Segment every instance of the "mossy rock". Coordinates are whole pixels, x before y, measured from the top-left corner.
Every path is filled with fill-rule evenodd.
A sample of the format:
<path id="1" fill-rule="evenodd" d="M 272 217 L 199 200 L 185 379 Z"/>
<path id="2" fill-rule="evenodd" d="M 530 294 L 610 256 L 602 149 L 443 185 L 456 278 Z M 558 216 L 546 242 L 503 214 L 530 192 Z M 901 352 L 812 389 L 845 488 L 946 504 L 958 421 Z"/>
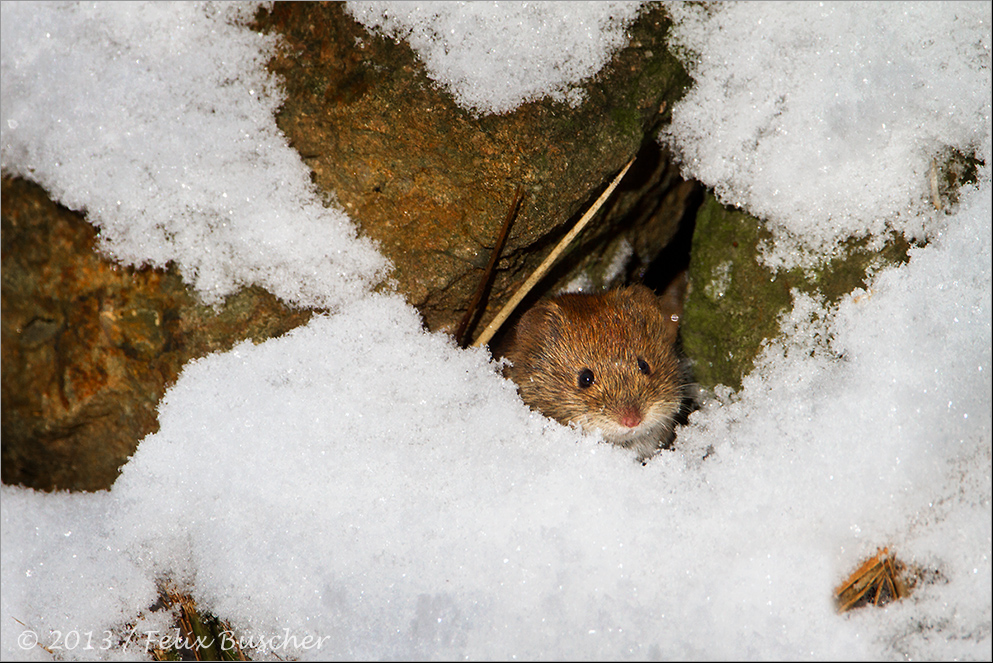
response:
<path id="1" fill-rule="evenodd" d="M 789 269 L 775 273 L 760 263 L 758 257 L 761 243 L 771 241 L 772 236 L 761 221 L 737 209 L 722 206 L 709 191 L 697 213 L 689 273 L 691 283 L 682 324 L 683 348 L 694 363 L 694 379 L 707 390 L 721 384 L 739 389 L 744 376 L 750 371 L 764 341 L 778 335 L 778 319 L 793 304 L 791 291 L 795 288 L 808 294 L 823 296 L 828 303 L 835 302 L 856 288 L 865 287 L 868 273 L 882 266 L 907 262 L 910 244 L 901 237 L 893 235 L 881 250 L 868 250 L 864 240 L 851 240 L 843 245 L 839 255 L 813 270 Z"/>

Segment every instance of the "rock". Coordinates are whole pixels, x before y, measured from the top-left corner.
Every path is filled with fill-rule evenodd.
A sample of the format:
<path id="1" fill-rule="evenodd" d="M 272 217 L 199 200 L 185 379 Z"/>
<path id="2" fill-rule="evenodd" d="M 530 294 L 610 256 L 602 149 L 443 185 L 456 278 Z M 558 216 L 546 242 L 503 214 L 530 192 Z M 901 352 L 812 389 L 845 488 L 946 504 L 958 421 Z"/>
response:
<path id="1" fill-rule="evenodd" d="M 393 261 L 396 288 L 421 311 L 431 330 L 454 330 L 471 299 L 518 184 L 525 186 L 525 199 L 502 257 L 483 322 L 490 319 L 620 169 L 645 145 L 645 157 L 629 174 L 601 220 L 595 221 L 537 295 L 609 256 L 625 238 L 643 268 L 675 234 L 685 189 L 676 169 L 658 149 L 654 138 L 689 81 L 680 64 L 666 50 L 664 40 L 669 23 L 662 7 L 653 6 L 632 25 L 630 44 L 584 88 L 587 98 L 577 109 L 555 101 L 528 103 L 505 115 L 478 117 L 458 107 L 450 96 L 431 81 L 407 44 L 372 35 L 347 15 L 341 3 L 278 3 L 257 18 L 260 30 L 280 32 L 288 46 L 269 66 L 284 78 L 288 96 L 278 118 L 279 125 L 313 170 L 316 184 L 339 202 L 366 235 L 378 240 L 381 251 Z"/>
<path id="2" fill-rule="evenodd" d="M 188 360 L 226 349 L 244 338 L 260 341 L 304 323 L 312 313 L 288 308 L 257 287 L 244 290 L 217 310 L 201 305 L 173 269 L 167 271 L 119 267 L 94 251 L 96 230 L 79 215 L 52 202 L 43 189 L 29 182 L 4 176 L 2 180 L 2 356 L 2 482 L 44 489 L 96 490 L 108 488 L 141 439 L 157 429 L 157 402 Z"/>
<path id="3" fill-rule="evenodd" d="M 839 256 L 808 272 L 798 268 L 774 273 L 757 260 L 760 243 L 771 241 L 772 236 L 761 221 L 739 210 L 721 205 L 709 191 L 696 215 L 689 274 L 690 284 L 681 330 L 684 350 L 693 360 L 693 371 L 696 382 L 707 390 L 721 383 L 739 390 L 743 378 L 752 368 L 764 340 L 779 335 L 778 317 L 792 306 L 791 289 L 822 296 L 830 304 L 858 287 L 866 287 L 868 268 L 907 262 L 909 243 L 901 237 L 892 236 L 882 250 L 868 251 L 864 241 L 849 240 Z"/>

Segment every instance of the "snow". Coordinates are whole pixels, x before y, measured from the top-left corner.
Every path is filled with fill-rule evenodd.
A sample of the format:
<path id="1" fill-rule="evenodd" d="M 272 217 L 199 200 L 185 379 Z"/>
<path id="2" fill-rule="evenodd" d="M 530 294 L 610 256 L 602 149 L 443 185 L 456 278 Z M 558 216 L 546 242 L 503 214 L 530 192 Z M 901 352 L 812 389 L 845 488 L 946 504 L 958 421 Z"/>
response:
<path id="1" fill-rule="evenodd" d="M 235 5 L 4 5 L 2 11 L 2 169 L 34 179 L 101 228 L 105 250 L 122 263 L 176 263 L 205 299 L 216 301 L 242 284 L 259 283 L 290 302 L 328 304 L 334 310 L 280 338 L 191 361 L 160 404 L 160 431 L 143 440 L 110 492 L 50 495 L 3 485 L 0 647 L 4 658 L 53 658 L 29 640 L 34 636 L 61 658 L 143 658 L 168 621 L 152 606 L 157 582 L 169 579 L 257 644 L 253 658 L 991 658 L 991 187 L 989 5 L 718 5 L 703 13 L 675 7 L 696 86 L 675 111 L 671 140 L 684 156 L 684 168 L 780 230 L 764 259 L 787 261 L 790 240 L 815 257 L 848 233 L 880 236 L 888 227 L 929 239 L 905 265 L 878 270 L 869 284 L 832 305 L 800 292 L 739 392 L 721 387 L 679 432 L 676 449 L 640 466 L 628 453 L 527 410 L 483 350 L 460 350 L 445 336 L 424 331 L 417 313 L 394 294 L 373 294 L 387 267 L 341 212 L 324 208 L 272 119 L 281 94 L 263 67 L 274 44 L 242 27 L 254 8 Z M 429 70 L 469 111 L 495 114 L 542 95 L 560 96 L 608 59 L 625 18 L 605 23 L 603 9 L 530 6 L 498 12 L 487 6 L 416 13 L 393 5 L 377 29 L 409 40 Z M 899 603 L 838 616 L 830 600 L 834 586 L 881 545 L 939 576 Z M 516 48 L 533 86 L 509 95 L 502 54 L 479 53 L 492 33 L 513 32 L 518 43 L 543 42 L 542 20 L 554 27 L 563 53 L 582 53 L 592 33 L 600 52 L 562 79 L 560 54 Z M 922 167 L 954 148 L 986 163 L 951 211 L 927 210 Z M 881 67 L 884 92 L 850 84 L 866 74 L 869 59 Z M 820 114 L 836 118 L 834 128 L 802 127 Z M 881 133 L 872 127 L 881 116 L 899 130 Z M 784 189 L 783 170 L 792 172 L 798 191 Z M 372 21 L 383 9 L 351 8 Z M 773 121 L 766 109 L 789 100 Z"/>
<path id="2" fill-rule="evenodd" d="M 61 204 L 85 214 L 100 231 L 101 250 L 123 264 L 164 266 L 172 260 L 207 303 L 217 303 L 252 282 L 293 304 L 332 308 L 360 294 L 384 275 L 387 263 L 368 240 L 359 240 L 349 218 L 341 211 L 324 208 L 299 155 L 291 150 L 272 118 L 282 101 L 282 91 L 264 66 L 275 48 L 274 40 L 242 26 L 254 13 L 249 5 L 226 3 L 211 5 L 108 4 L 68 5 L 6 2 L 3 9 L 2 148 L 0 158 L 3 170 L 41 183 Z"/>
<path id="3" fill-rule="evenodd" d="M 374 33 L 405 40 L 422 61 L 429 76 L 452 94 L 460 105 L 477 113 L 507 113 L 524 103 L 547 97 L 576 106 L 585 98 L 579 84 L 599 71 L 628 40 L 625 31 L 641 9 L 642 2 L 419 2 L 347 2 L 347 11 L 359 22 Z"/>
<path id="4" fill-rule="evenodd" d="M 743 207 L 765 220 L 777 239 L 764 258 L 773 268 L 815 264 L 847 237 L 864 235 L 880 239 L 891 229 L 917 240 L 931 237 L 922 216 L 930 200 L 928 180 L 932 159 L 944 160 L 952 147 L 968 154 L 982 150 L 989 139 L 990 9 L 989 3 L 836 3 L 793 3 L 786 12 L 780 3 L 740 3 L 711 12 L 699 4 L 677 3 L 671 8 L 678 22 L 670 37 L 671 46 L 681 53 L 696 84 L 675 107 L 667 140 L 683 158 L 684 174 L 711 186 L 722 203 Z"/>
<path id="5" fill-rule="evenodd" d="M 40 493 L 28 489 L 3 486 L 0 513 L 2 532 L 0 551 L 3 572 L 2 611 L 2 650 L 4 660 L 16 659 L 51 660 L 36 643 L 67 652 L 71 656 L 92 657 L 96 652 L 105 651 L 104 637 L 156 601 L 154 579 L 123 558 L 111 532 L 117 501 L 106 491 L 98 494 Z"/>

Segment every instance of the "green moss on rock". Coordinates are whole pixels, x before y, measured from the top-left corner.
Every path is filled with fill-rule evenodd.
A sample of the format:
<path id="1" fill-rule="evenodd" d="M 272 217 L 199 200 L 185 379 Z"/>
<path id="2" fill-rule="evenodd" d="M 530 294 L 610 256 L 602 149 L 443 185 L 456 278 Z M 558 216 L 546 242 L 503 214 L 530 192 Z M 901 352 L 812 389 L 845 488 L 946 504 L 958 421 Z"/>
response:
<path id="1" fill-rule="evenodd" d="M 757 260 L 759 242 L 771 240 L 771 235 L 761 221 L 739 210 L 723 206 L 709 192 L 697 213 L 690 268 L 690 287 L 682 323 L 683 347 L 694 363 L 694 378 L 701 387 L 710 389 L 721 383 L 739 389 L 742 379 L 751 369 L 764 340 L 778 335 L 778 317 L 791 306 L 793 287 L 809 294 L 819 294 L 832 303 L 856 288 L 865 286 L 868 272 L 878 267 L 907 261 L 908 244 L 902 237 L 892 237 L 881 251 L 869 251 L 862 240 L 851 240 L 842 247 L 841 255 L 826 262 L 818 269 L 806 272 L 797 268 L 773 273 Z"/>

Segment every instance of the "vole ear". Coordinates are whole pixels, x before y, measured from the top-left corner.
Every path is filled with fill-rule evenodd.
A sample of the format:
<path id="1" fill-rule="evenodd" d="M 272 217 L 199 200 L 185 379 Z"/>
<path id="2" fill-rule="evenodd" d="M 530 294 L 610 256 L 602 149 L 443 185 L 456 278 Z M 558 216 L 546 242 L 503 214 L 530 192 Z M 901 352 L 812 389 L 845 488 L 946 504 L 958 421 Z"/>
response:
<path id="1" fill-rule="evenodd" d="M 558 304 L 552 300 L 545 299 L 539 302 L 525 312 L 510 331 L 499 349 L 499 354 L 506 357 L 515 363 L 524 357 L 533 353 L 550 340 L 558 337 L 558 320 L 562 317 Z"/>
<path id="2" fill-rule="evenodd" d="M 637 302 L 643 305 L 657 308 L 661 304 L 657 295 L 649 288 L 640 284 L 636 284 L 624 288 L 621 292 L 632 300 Z"/>
<path id="3" fill-rule="evenodd" d="M 522 315 L 515 328 L 515 332 L 519 338 L 528 337 L 543 339 L 554 333 L 557 326 L 556 322 L 561 318 L 559 306 L 554 300 L 547 299 L 539 302 Z"/>
<path id="4" fill-rule="evenodd" d="M 683 314 L 685 298 L 687 293 L 688 283 L 687 271 L 683 270 L 672 279 L 659 299 L 664 314 L 666 318 L 674 321 L 677 326 Z"/>
<path id="5" fill-rule="evenodd" d="M 661 296 L 656 296 L 654 292 L 645 286 L 640 284 L 631 286 L 626 289 L 629 296 L 634 300 L 657 309 L 662 315 L 665 332 L 674 339 L 683 313 L 683 307 L 688 283 L 685 269 L 677 275 L 668 285 Z"/>

